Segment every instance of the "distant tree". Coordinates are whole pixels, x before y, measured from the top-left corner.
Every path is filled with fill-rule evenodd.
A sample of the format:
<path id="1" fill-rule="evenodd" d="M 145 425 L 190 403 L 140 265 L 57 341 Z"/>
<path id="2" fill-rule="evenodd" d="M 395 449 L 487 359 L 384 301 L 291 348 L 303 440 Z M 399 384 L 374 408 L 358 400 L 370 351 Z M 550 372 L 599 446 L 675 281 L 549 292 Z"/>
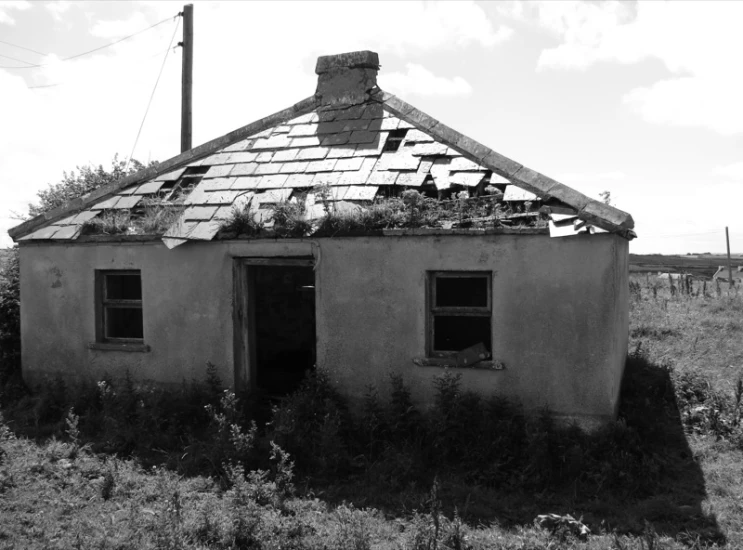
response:
<path id="1" fill-rule="evenodd" d="M 60 182 L 48 185 L 46 189 L 37 192 L 38 203 L 29 205 L 28 216 L 33 217 L 60 206 L 70 200 L 86 194 L 100 187 L 116 181 L 126 176 L 145 168 L 144 164 L 135 159 L 131 160 L 128 167 L 126 161 L 120 160 L 115 154 L 110 170 L 104 169 L 102 165 L 77 166 L 75 171 L 63 172 L 63 177 Z M 153 161 L 147 166 L 158 165 L 157 161 Z"/>
<path id="2" fill-rule="evenodd" d="M 607 205 L 611 205 L 611 192 L 607 190 L 602 192 L 601 193 L 600 191 L 599 196 L 603 202 Z"/>

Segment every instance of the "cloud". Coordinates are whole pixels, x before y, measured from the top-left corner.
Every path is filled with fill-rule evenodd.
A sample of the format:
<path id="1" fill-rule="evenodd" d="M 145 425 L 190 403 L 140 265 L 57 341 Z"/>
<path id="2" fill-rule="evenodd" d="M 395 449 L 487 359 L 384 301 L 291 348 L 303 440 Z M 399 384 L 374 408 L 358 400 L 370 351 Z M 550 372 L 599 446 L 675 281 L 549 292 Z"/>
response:
<path id="1" fill-rule="evenodd" d="M 465 97 L 471 94 L 472 88 L 464 78 L 457 76 L 450 78 L 435 75 L 423 66 L 413 63 L 406 63 L 406 73 L 397 72 L 380 75 L 379 80 L 380 87 L 403 97 L 407 97 L 415 95 L 425 96 Z"/>
<path id="2" fill-rule="evenodd" d="M 716 175 L 725 177 L 733 179 L 743 179 L 743 161 L 723 166 L 719 166 L 712 172 Z"/>
<path id="3" fill-rule="evenodd" d="M 743 18 L 743 2 L 704 2 L 544 2 L 526 3 L 500 11 L 510 17 L 534 23 L 559 38 L 560 43 L 541 52 L 537 66 L 538 70 L 584 70 L 598 63 L 634 64 L 644 60 L 655 59 L 661 61 L 672 77 L 628 91 L 624 98 L 625 105 L 650 123 L 692 127 L 704 127 L 724 135 L 743 133 L 743 114 L 738 106 L 743 92 L 743 73 L 734 69 L 739 65 L 739 53 L 743 48 L 743 34 L 739 30 L 739 23 Z"/>
<path id="4" fill-rule="evenodd" d="M 45 7 L 56 21 L 62 21 L 65 13 L 66 13 L 73 7 L 79 7 L 84 3 L 79 1 L 63 0 L 56 0 L 56 1 L 45 4 Z"/>
<path id="5" fill-rule="evenodd" d="M 383 3 L 262 3 L 254 2 L 216 3 L 195 1 L 194 118 L 194 146 L 288 106 L 314 93 L 316 85 L 315 59 L 321 55 L 364 49 L 378 51 L 383 65 L 379 80 L 383 83 L 391 76 L 412 90 L 416 75 L 436 89 L 436 93 L 463 94 L 470 88 L 462 78 L 442 78 L 424 68 L 427 57 L 442 52 L 460 52 L 469 48 L 490 49 L 507 38 L 510 31 L 494 26 L 481 7 L 471 2 L 433 4 L 421 2 Z M 0 114 L 4 131 L 0 133 L 0 197 L 0 247 L 11 244 L 5 232 L 18 222 L 7 217 L 10 210 L 25 212 L 39 189 L 60 180 L 63 171 L 93 162 L 108 167 L 114 154 L 128 157 L 175 24 L 168 22 L 110 48 L 67 62 L 57 62 L 53 55 L 42 60 L 50 64 L 22 77 L 0 69 L 0 88 L 3 92 Z M 134 156 L 140 160 L 165 160 L 179 152 L 181 50 L 169 57 Z M 135 32 L 180 11 L 181 4 L 162 2 L 137 2 L 117 20 L 106 19 L 92 28 L 96 36 L 114 38 Z M 385 75 L 384 64 L 395 62 L 406 70 Z M 95 4 L 86 4 L 94 21 L 102 20 Z M 60 85 L 31 90 L 27 86 Z M 404 64 L 413 58 L 423 63 Z"/>
<path id="6" fill-rule="evenodd" d="M 0 24 L 15 25 L 15 20 L 10 12 L 13 11 L 20 11 L 28 9 L 32 6 L 29 1 L 21 0 L 9 0 L 0 2 Z"/>

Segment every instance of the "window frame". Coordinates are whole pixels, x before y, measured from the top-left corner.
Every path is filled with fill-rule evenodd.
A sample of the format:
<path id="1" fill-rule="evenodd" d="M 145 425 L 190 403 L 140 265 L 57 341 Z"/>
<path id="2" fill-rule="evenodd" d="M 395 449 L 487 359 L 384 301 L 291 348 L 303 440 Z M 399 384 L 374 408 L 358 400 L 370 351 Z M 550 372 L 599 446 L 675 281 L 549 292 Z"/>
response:
<path id="1" fill-rule="evenodd" d="M 492 305 L 492 271 L 487 270 L 465 271 L 457 271 L 438 270 L 427 272 L 426 282 L 427 286 L 426 301 L 426 356 L 430 358 L 449 358 L 457 355 L 461 351 L 447 351 L 434 349 L 434 322 L 436 316 L 461 316 L 482 317 L 490 319 L 490 346 L 492 355 L 493 334 Z M 436 306 L 436 290 L 438 278 L 486 278 L 487 306 Z"/>
<path id="2" fill-rule="evenodd" d="M 96 342 L 106 344 L 144 344 L 144 338 L 143 300 L 141 296 L 139 300 L 108 299 L 106 291 L 107 277 L 110 275 L 135 275 L 139 276 L 140 282 L 140 289 L 142 284 L 141 270 L 131 269 L 124 270 L 95 270 L 95 282 L 96 290 L 95 294 L 96 312 Z M 108 309 L 114 309 L 116 308 L 139 309 L 142 316 L 143 334 L 142 338 L 119 338 L 106 336 L 106 313 Z"/>

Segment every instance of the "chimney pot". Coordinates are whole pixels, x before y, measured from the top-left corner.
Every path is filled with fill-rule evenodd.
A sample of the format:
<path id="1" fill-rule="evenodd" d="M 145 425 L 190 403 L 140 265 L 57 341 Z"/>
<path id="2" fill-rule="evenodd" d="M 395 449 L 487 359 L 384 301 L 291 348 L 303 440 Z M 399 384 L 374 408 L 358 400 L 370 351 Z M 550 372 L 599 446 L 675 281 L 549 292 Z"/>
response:
<path id="1" fill-rule="evenodd" d="M 316 93 L 320 98 L 323 105 L 353 105 L 366 102 L 369 98 L 369 93 L 377 84 L 376 79 L 379 68 L 379 58 L 377 52 L 367 51 L 358 51 L 334 55 L 322 56 L 317 59 L 316 74 L 318 74 L 318 84 Z"/>

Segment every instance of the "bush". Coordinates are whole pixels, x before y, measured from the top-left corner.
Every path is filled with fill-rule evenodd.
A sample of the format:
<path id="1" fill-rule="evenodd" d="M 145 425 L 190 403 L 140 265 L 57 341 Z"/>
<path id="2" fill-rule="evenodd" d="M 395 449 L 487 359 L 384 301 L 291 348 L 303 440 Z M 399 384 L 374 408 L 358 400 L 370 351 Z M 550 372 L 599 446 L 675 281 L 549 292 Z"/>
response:
<path id="1" fill-rule="evenodd" d="M 297 467 L 302 471 L 325 475 L 347 470 L 350 464 L 349 448 L 352 422 L 345 401 L 331 384 L 327 372 L 319 369 L 303 381 L 299 389 L 285 398 L 273 409 L 272 418 L 267 428 L 266 437 L 275 442 L 297 459 Z"/>
<path id="2" fill-rule="evenodd" d="M 10 250 L 9 256 L 4 264 L 0 264 L 0 390 L 12 380 L 19 381 L 20 377 L 21 338 L 20 333 L 20 274 L 19 251 L 17 246 Z"/>

